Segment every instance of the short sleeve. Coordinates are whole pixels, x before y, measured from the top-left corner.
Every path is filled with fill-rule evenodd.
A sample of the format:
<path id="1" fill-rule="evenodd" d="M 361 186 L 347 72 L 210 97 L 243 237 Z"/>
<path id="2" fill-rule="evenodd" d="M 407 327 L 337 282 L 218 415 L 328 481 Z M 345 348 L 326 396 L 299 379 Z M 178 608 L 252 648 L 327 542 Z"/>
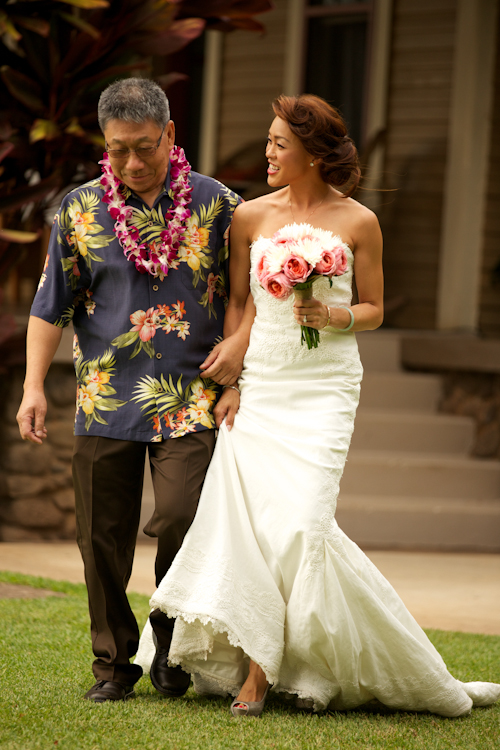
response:
<path id="1" fill-rule="evenodd" d="M 218 252 L 218 261 L 219 273 L 224 282 L 224 286 L 227 296 L 229 293 L 229 240 L 230 228 L 235 209 L 243 200 L 241 197 L 229 189 L 225 186 L 221 185 L 223 191 L 224 203 L 224 210 L 221 217 L 221 234 L 222 240 Z"/>
<path id="2" fill-rule="evenodd" d="M 90 283 L 90 274 L 80 254 L 72 250 L 61 227 L 61 213 L 65 210 L 63 205 L 55 217 L 43 270 L 31 309 L 30 314 L 62 328 L 66 327 L 72 320 L 76 304 L 81 296 L 83 291 Z"/>

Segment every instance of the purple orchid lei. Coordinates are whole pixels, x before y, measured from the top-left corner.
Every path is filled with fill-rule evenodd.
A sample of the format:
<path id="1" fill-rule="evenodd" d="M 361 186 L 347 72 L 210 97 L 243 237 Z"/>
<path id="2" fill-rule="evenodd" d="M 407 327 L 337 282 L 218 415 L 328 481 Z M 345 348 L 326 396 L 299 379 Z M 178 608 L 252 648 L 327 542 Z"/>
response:
<path id="1" fill-rule="evenodd" d="M 138 229 L 129 223 L 133 214 L 133 207 L 126 206 L 122 190 L 124 183 L 115 176 L 112 170 L 108 154 L 104 153 L 101 162 L 103 175 L 100 182 L 105 191 L 102 201 L 108 205 L 107 210 L 115 221 L 114 231 L 127 259 L 134 263 L 136 268 L 141 274 L 148 273 L 163 280 L 171 268 L 177 266 L 176 261 L 181 241 L 185 231 L 185 222 L 191 215 L 191 211 L 187 207 L 191 201 L 192 188 L 189 183 L 191 168 L 182 148 L 175 146 L 170 153 L 170 187 L 173 194 L 173 206 L 165 215 L 166 229 L 160 233 L 161 244 L 138 243 L 140 238 Z"/>

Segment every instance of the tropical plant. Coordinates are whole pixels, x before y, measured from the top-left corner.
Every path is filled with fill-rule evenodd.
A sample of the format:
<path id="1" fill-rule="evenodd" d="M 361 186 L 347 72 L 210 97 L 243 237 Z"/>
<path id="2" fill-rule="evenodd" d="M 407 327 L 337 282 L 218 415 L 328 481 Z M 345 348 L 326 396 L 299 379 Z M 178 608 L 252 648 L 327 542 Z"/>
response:
<path id="1" fill-rule="evenodd" d="M 262 30 L 262 25 L 252 17 L 271 8 L 269 0 L 9 0 L 0 11 L 0 48 L 3 63 L 0 70 L 0 226 L 7 230 L 29 231 L 28 235 L 5 235 L 0 238 L 0 281 L 20 256 L 19 247 L 6 242 L 28 242 L 44 224 L 44 212 L 59 193 L 73 183 L 83 182 L 95 175 L 104 144 L 96 119 L 97 99 L 105 85 L 120 76 L 135 74 L 150 76 L 152 72 L 152 57 L 172 54 L 200 35 L 205 28 Z M 156 79 L 165 88 L 179 77 L 172 71 Z"/>

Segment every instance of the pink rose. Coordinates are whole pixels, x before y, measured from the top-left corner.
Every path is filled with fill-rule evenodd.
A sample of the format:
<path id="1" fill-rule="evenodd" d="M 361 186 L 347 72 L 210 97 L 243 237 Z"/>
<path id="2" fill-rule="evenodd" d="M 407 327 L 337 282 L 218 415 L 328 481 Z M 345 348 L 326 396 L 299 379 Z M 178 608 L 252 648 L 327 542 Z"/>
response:
<path id="1" fill-rule="evenodd" d="M 334 274 L 336 270 L 336 259 L 335 252 L 326 250 L 322 252 L 321 260 L 316 264 L 314 271 L 318 274 L 323 275 L 330 276 Z"/>
<path id="2" fill-rule="evenodd" d="M 303 258 L 292 253 L 285 260 L 283 266 L 283 274 L 291 281 L 297 283 L 301 283 L 307 280 L 311 270 L 310 264 Z"/>
<path id="3" fill-rule="evenodd" d="M 287 278 L 282 272 L 277 274 L 269 275 L 263 280 L 262 285 L 267 292 L 277 299 L 287 299 L 290 295 L 292 291 L 292 287 L 289 280 Z"/>
<path id="4" fill-rule="evenodd" d="M 290 239 L 280 234 L 280 231 L 278 231 L 271 238 L 273 242 L 276 246 L 282 245 L 288 243 L 289 240 Z"/>
<path id="5" fill-rule="evenodd" d="M 335 255 L 336 265 L 335 275 L 338 276 L 345 274 L 347 270 L 348 266 L 347 254 L 343 246 L 336 246 L 333 251 Z"/>
<path id="6" fill-rule="evenodd" d="M 261 285 L 264 286 L 264 282 L 269 274 L 269 268 L 267 259 L 264 253 L 260 258 L 257 264 L 255 273 L 258 280 Z"/>

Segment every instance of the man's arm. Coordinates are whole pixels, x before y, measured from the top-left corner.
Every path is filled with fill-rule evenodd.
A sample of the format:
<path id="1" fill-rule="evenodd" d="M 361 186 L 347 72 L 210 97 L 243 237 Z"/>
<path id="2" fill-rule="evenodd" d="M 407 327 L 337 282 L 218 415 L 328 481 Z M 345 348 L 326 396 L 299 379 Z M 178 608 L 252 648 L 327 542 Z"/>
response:
<path id="1" fill-rule="evenodd" d="M 248 215 L 248 204 L 243 203 L 235 210 L 230 233 L 230 254 L 229 267 L 230 289 L 229 302 L 224 321 L 224 341 L 216 346 L 200 366 L 202 378 L 210 378 L 222 385 L 234 384 L 241 373 L 243 360 L 247 347 L 255 310 L 249 290 L 250 252 L 250 229 Z"/>
<path id="2" fill-rule="evenodd" d="M 27 354 L 26 375 L 24 385 L 24 396 L 17 415 L 17 419 L 22 439 L 41 444 L 46 435 L 45 420 L 47 405 L 44 390 L 44 382 L 48 369 L 58 347 L 62 334 L 62 329 L 38 317 L 30 316 L 27 334 Z"/>
<path id="3" fill-rule="evenodd" d="M 251 329 L 255 315 L 255 308 L 252 297 L 249 293 L 245 304 L 238 312 L 228 326 L 224 328 L 225 339 L 214 348 L 200 367 L 205 371 L 201 373 L 201 378 L 210 378 L 221 385 L 234 384 L 241 373 L 243 360 L 248 346 Z M 235 331 L 230 333 L 227 331 Z"/>

